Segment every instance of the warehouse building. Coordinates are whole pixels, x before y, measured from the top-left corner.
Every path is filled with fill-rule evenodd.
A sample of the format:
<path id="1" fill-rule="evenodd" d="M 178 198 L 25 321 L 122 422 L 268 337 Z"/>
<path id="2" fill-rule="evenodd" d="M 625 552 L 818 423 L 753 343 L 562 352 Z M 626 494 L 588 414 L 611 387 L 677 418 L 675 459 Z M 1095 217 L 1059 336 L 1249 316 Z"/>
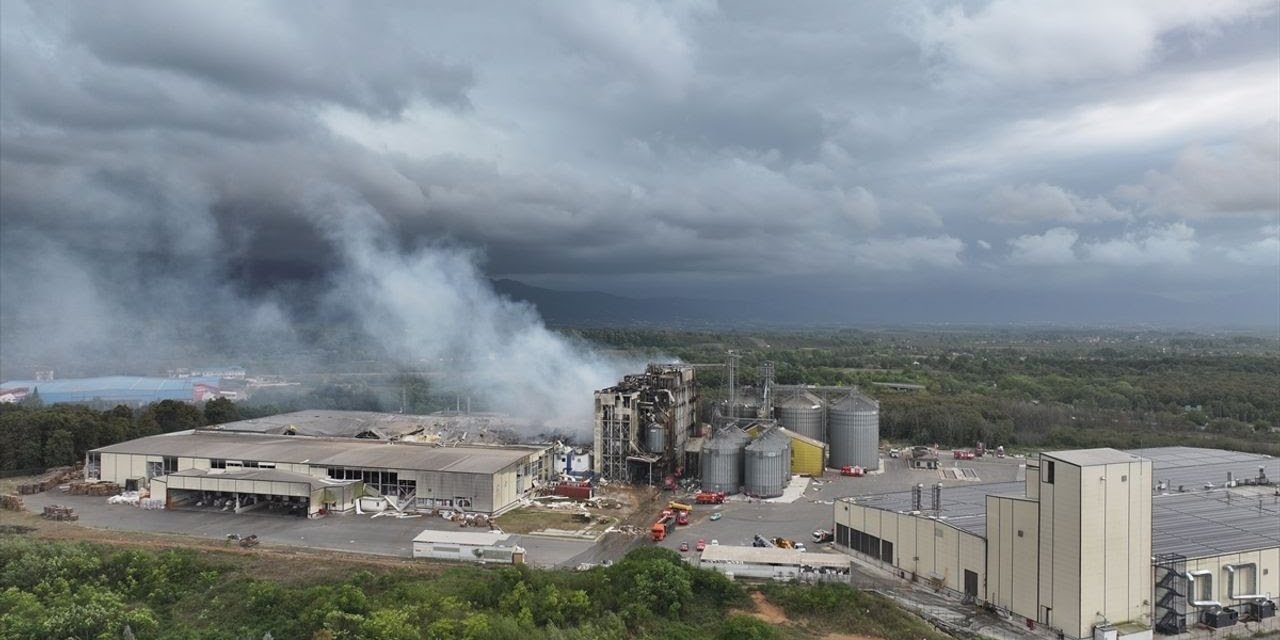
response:
<path id="1" fill-rule="evenodd" d="M 547 446 L 531 445 L 479 446 L 444 446 L 404 441 L 242 432 L 201 429 L 151 436 L 92 450 L 87 454 L 86 475 L 88 479 L 112 481 L 127 487 L 149 487 L 153 498 L 164 499 L 169 508 L 234 499 L 237 512 L 243 503 L 281 505 L 310 514 L 351 509 L 354 499 L 364 495 L 385 497 L 392 508 L 402 510 L 445 508 L 492 514 L 508 509 L 538 484 L 548 480 L 551 469 Z"/>
<path id="2" fill-rule="evenodd" d="M 834 506 L 836 544 L 897 571 L 902 577 L 928 582 L 1057 630 L 1067 637 L 1081 638 L 1101 633 L 1109 637 L 1149 637 L 1153 631 L 1175 635 L 1198 623 L 1219 626 L 1234 623 L 1234 616 L 1268 618 L 1280 593 L 1280 497 L 1274 481 L 1280 474 L 1280 462 L 1267 456 L 1203 449 L 1172 447 L 1125 452 L 1111 449 L 1048 452 L 1028 461 L 1025 481 L 950 488 L 915 486 L 912 491 L 841 499 Z"/>

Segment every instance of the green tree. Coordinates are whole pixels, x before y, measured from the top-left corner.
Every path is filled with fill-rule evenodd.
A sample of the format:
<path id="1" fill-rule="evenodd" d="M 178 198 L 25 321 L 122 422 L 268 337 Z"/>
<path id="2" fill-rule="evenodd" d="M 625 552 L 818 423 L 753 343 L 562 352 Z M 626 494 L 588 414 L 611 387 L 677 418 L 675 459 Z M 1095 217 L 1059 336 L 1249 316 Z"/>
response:
<path id="1" fill-rule="evenodd" d="M 221 397 L 206 402 L 203 410 L 204 420 L 206 425 L 223 424 L 240 420 L 238 409 L 230 399 Z"/>
<path id="2" fill-rule="evenodd" d="M 721 627 L 720 633 L 716 636 L 717 640 L 776 640 L 780 637 L 776 630 L 772 628 L 762 621 L 745 615 L 733 615 L 728 618 Z"/>
<path id="3" fill-rule="evenodd" d="M 204 417 L 199 410 L 189 403 L 172 400 L 164 400 L 149 405 L 142 413 L 139 419 L 139 424 L 154 424 L 162 433 L 166 433 L 194 428 L 202 425 Z"/>
<path id="4" fill-rule="evenodd" d="M 75 464 L 76 460 L 76 450 L 74 436 L 66 430 L 59 428 L 52 432 L 45 443 L 43 461 L 45 467 L 65 466 Z"/>

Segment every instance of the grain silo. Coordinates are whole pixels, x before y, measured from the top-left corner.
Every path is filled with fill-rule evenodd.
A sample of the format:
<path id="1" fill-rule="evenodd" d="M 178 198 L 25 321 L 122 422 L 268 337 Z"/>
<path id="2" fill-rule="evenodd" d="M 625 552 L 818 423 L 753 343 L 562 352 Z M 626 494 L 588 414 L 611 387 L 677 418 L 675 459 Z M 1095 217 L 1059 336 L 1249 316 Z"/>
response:
<path id="1" fill-rule="evenodd" d="M 776 407 L 776 416 L 779 424 L 794 432 L 825 443 L 827 439 L 824 427 L 824 407 L 821 399 L 807 391 L 801 391 L 787 397 L 781 398 Z"/>
<path id="2" fill-rule="evenodd" d="M 741 491 L 743 474 L 742 473 L 744 449 L 749 439 L 746 433 L 734 426 L 728 426 L 714 432 L 713 436 L 705 441 L 702 451 L 702 490 L 707 491 L 723 491 L 728 494 L 735 494 Z"/>
<path id="3" fill-rule="evenodd" d="M 829 465 L 834 468 L 850 465 L 875 470 L 879 465 L 879 403 L 857 393 L 851 393 L 830 404 L 827 416 L 829 447 Z"/>
<path id="4" fill-rule="evenodd" d="M 790 480 L 790 443 L 791 439 L 778 429 L 770 429 L 744 448 L 744 491 L 751 496 L 769 498 L 782 495 Z"/>

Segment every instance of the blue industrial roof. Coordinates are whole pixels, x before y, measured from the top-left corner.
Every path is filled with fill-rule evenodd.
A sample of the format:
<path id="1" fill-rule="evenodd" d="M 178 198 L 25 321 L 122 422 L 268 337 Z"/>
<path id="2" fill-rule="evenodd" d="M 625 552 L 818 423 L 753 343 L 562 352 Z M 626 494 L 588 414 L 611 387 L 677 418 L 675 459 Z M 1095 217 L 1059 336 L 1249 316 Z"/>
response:
<path id="1" fill-rule="evenodd" d="M 146 403 L 169 399 L 187 401 L 193 400 L 193 386 L 200 383 L 216 387 L 220 382 L 218 377 L 170 378 L 130 376 L 110 376 L 106 377 L 48 380 L 17 380 L 0 383 L 2 389 L 24 388 L 37 390 L 42 401 L 47 404 L 99 401 L 127 403 Z"/>

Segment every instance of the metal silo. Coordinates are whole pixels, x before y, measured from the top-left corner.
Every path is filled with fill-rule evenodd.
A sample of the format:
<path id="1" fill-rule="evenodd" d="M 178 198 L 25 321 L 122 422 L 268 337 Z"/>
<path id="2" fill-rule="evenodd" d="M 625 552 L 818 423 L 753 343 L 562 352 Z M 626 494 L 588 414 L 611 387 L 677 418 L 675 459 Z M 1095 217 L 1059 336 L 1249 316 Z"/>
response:
<path id="1" fill-rule="evenodd" d="M 646 430 L 645 445 L 646 449 L 651 452 L 661 454 L 665 452 L 665 428 L 658 423 L 654 422 L 649 424 Z"/>
<path id="2" fill-rule="evenodd" d="M 742 478 L 743 451 L 749 439 L 746 433 L 737 427 L 729 426 L 716 431 L 703 445 L 702 454 L 702 490 L 707 491 L 723 491 L 730 495 L 741 492 Z"/>
<path id="3" fill-rule="evenodd" d="M 829 462 L 830 467 L 839 468 L 846 465 L 860 466 L 866 469 L 878 469 L 879 425 L 879 406 L 877 402 L 857 393 L 852 393 L 830 404 L 828 412 Z"/>
<path id="4" fill-rule="evenodd" d="M 790 480 L 790 438 L 776 430 L 770 430 L 745 447 L 744 460 L 744 490 L 748 495 L 767 498 L 781 496 Z"/>
<path id="5" fill-rule="evenodd" d="M 827 441 L 824 425 L 824 412 L 822 402 L 818 397 L 808 392 L 801 392 L 790 397 L 784 398 L 777 404 L 776 413 L 779 424 L 794 432 L 823 442 Z"/>

